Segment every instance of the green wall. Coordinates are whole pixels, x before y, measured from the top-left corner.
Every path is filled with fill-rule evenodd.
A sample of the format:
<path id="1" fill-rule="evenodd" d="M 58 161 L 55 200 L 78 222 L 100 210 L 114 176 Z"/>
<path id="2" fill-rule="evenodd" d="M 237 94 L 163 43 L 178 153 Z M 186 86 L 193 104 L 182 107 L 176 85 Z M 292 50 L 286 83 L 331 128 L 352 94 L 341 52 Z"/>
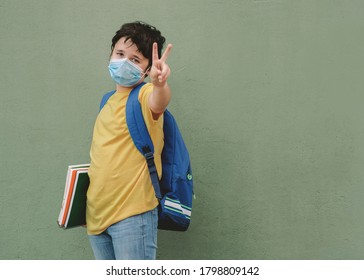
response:
<path id="1" fill-rule="evenodd" d="M 101 95 L 114 87 L 107 70 L 111 38 L 122 23 L 140 19 L 157 26 L 174 46 L 168 61 L 173 72 L 169 82 L 174 91 L 170 109 L 178 120 L 190 151 L 194 172 L 196 197 L 190 230 L 186 233 L 160 232 L 158 259 L 364 259 L 364 122 L 363 98 L 364 77 L 364 1 L 308 0 L 175 1 L 156 0 L 152 1 L 92 1 L 0 0 L 0 159 L 0 259 L 93 259 L 84 228 L 62 231 L 56 224 L 62 198 L 67 165 L 88 162 L 91 137 Z"/>

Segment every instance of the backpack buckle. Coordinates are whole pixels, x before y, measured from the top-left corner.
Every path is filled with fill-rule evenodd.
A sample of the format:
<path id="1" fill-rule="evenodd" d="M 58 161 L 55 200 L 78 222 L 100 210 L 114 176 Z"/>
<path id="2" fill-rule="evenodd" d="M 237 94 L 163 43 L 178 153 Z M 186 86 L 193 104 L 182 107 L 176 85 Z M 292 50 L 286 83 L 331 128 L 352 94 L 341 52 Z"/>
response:
<path id="1" fill-rule="evenodd" d="M 153 161 L 154 159 L 154 154 L 151 150 L 149 146 L 145 146 L 142 148 L 144 155 L 144 156 L 146 159 L 149 165 L 149 163 L 152 159 Z"/>
<path id="2" fill-rule="evenodd" d="M 154 160 L 154 153 L 150 152 L 146 153 L 144 155 L 147 161 L 149 162 L 150 160 Z"/>

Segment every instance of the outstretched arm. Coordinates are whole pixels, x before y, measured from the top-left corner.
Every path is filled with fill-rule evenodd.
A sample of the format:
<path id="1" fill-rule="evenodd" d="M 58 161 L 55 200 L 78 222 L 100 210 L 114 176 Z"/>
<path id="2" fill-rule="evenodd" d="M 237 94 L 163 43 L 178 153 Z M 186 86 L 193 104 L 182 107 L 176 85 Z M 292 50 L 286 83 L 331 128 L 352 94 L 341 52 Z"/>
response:
<path id="1" fill-rule="evenodd" d="M 170 75 L 170 69 L 166 62 L 169 54 L 172 48 L 172 44 L 168 44 L 168 45 L 161 58 L 159 58 L 158 53 L 158 47 L 157 43 L 153 43 L 152 60 L 152 66 L 149 74 L 151 81 L 154 86 L 153 92 L 150 96 L 149 101 L 149 107 L 153 113 L 153 117 L 156 119 L 164 112 L 168 105 L 171 97 L 171 91 L 167 81 Z"/>

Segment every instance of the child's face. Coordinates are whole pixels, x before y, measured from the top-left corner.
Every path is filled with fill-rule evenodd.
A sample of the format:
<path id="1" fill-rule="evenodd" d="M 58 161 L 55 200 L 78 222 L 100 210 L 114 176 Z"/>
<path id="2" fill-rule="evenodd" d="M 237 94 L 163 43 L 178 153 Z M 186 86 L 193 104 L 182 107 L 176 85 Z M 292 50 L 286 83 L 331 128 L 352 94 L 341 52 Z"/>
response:
<path id="1" fill-rule="evenodd" d="M 111 59 L 119 59 L 126 58 L 132 62 L 137 65 L 144 71 L 148 70 L 146 69 L 149 63 L 149 60 L 143 56 L 143 55 L 140 51 L 139 53 L 137 46 L 130 40 L 129 40 L 125 42 L 125 37 L 123 37 L 119 39 L 119 40 L 115 45 L 115 46 L 111 55 Z"/>

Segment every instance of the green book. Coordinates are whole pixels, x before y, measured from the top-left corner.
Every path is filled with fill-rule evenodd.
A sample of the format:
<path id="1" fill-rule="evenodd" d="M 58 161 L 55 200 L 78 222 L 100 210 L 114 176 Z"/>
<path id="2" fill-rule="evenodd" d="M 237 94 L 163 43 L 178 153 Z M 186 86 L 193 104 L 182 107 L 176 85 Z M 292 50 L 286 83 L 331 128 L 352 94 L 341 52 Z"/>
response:
<path id="1" fill-rule="evenodd" d="M 89 184 L 89 180 L 88 173 L 89 164 L 83 164 L 81 165 L 72 165 L 68 167 L 64 195 L 63 199 L 60 213 L 58 219 L 58 225 L 62 228 L 66 229 L 74 227 L 86 225 L 86 196 Z"/>

